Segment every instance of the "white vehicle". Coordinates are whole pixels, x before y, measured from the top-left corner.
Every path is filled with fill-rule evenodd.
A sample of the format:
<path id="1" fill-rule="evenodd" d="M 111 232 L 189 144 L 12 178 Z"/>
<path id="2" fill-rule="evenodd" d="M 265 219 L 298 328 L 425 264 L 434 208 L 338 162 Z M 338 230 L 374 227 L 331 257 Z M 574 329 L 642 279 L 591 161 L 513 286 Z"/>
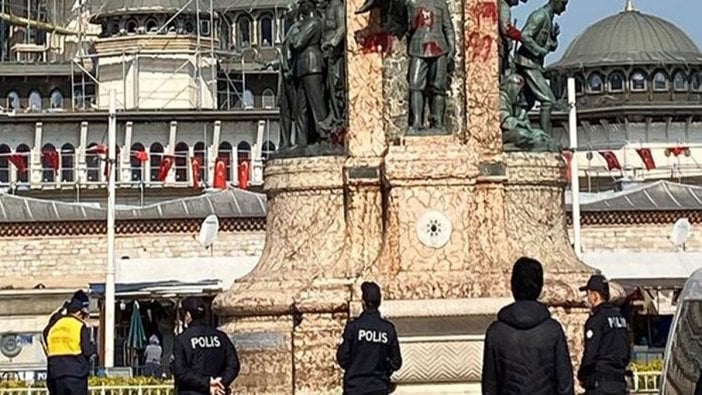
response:
<path id="1" fill-rule="evenodd" d="M 660 395 L 685 395 L 702 394 L 702 269 L 698 269 L 689 277 L 678 299 L 678 306 L 669 335 L 665 353 L 665 359 Z"/>

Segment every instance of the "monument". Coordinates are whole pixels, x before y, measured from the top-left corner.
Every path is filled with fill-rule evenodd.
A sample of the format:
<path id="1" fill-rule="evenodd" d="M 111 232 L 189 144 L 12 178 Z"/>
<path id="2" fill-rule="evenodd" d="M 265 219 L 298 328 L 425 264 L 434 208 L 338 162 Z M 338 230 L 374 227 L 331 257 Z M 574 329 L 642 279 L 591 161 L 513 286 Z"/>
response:
<path id="1" fill-rule="evenodd" d="M 576 258 L 567 236 L 564 207 L 565 165 L 553 147 L 512 146 L 513 153 L 502 150 L 505 125 L 540 136 L 513 106 L 502 116 L 498 26 L 499 20 L 497 0 L 368 0 L 346 0 L 344 43 L 324 39 L 339 34 L 338 14 L 326 8 L 337 1 L 318 2 L 315 14 L 305 5 L 297 29 L 313 32 L 305 40 L 290 34 L 290 86 L 296 86 L 295 95 L 306 94 L 303 89 L 318 89 L 328 105 L 316 115 L 310 108 L 290 112 L 293 134 L 306 133 L 314 138 L 296 141 L 283 155 L 268 162 L 265 170 L 268 211 L 266 245 L 257 268 L 214 301 L 223 329 L 232 335 L 240 354 L 243 369 L 234 389 L 242 394 L 340 394 L 341 374 L 333 359 L 345 322 L 360 312 L 360 282 L 376 280 L 385 292 L 381 312 L 396 323 L 405 362 L 393 379 L 399 384 L 396 393 L 445 393 L 448 389 L 480 394 L 483 333 L 500 308 L 510 302 L 509 274 L 514 260 L 523 255 L 543 261 L 546 277 L 543 299 L 565 327 L 575 363 L 581 350 L 582 324 L 589 314 L 577 289 L 592 272 Z M 429 81 L 445 69 L 445 92 L 440 84 L 416 84 L 408 70 L 423 68 Z M 317 50 L 323 48 L 320 77 L 311 78 L 300 62 L 319 59 Z M 334 49 L 342 44 L 345 63 L 339 64 Z M 416 61 L 415 44 L 431 55 Z M 318 18 L 330 34 L 318 34 Z M 450 30 L 455 32 L 455 50 L 451 53 Z M 414 93 L 421 93 L 422 118 L 416 118 L 421 98 Z M 418 34 L 423 36 L 420 45 L 413 42 Z"/>

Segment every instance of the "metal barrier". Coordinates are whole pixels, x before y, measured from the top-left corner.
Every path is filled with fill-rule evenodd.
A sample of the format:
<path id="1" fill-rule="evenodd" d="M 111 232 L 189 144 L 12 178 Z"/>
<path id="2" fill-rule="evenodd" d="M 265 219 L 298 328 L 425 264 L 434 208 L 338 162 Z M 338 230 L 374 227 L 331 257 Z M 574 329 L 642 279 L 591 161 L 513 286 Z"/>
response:
<path id="1" fill-rule="evenodd" d="M 154 385 L 98 386 L 91 386 L 88 391 L 89 395 L 175 395 L 174 386 L 172 385 Z M 48 389 L 40 387 L 29 387 L 25 388 L 10 388 L 6 389 L 0 388 L 0 395 L 48 395 Z"/>
<path id="2" fill-rule="evenodd" d="M 632 392 L 638 394 L 659 393 L 660 388 L 661 378 L 662 372 L 658 371 L 649 371 L 645 372 L 634 372 L 634 381 L 633 379 L 634 387 Z"/>

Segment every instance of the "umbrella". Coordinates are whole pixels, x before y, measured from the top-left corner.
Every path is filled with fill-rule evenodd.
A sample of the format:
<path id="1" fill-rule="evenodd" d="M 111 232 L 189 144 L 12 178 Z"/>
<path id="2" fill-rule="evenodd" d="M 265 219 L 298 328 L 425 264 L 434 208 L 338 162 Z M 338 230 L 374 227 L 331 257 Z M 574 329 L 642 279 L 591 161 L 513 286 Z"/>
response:
<path id="1" fill-rule="evenodd" d="M 134 349 L 145 349 L 146 336 L 140 313 L 139 306 L 138 302 L 135 302 L 134 305 L 130 322 L 130 327 L 128 336 L 127 341 L 127 347 Z"/>

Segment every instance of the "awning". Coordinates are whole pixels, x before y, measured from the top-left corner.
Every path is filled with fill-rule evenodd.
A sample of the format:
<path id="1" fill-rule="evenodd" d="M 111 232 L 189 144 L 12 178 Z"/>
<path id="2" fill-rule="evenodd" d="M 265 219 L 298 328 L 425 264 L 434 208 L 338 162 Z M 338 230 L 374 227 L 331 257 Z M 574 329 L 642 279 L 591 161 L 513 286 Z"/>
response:
<path id="1" fill-rule="evenodd" d="M 115 265 L 116 272 L 115 279 L 116 296 L 134 296 L 141 295 L 159 296 L 163 297 L 193 294 L 212 294 L 229 289 L 236 280 L 251 272 L 258 262 L 259 256 L 245 256 L 243 257 L 212 257 L 180 258 L 126 259 L 117 261 Z M 103 297 L 105 290 L 105 283 L 91 283 L 90 288 L 91 294 Z"/>
<path id="2" fill-rule="evenodd" d="M 610 280 L 615 280 L 623 286 L 627 285 L 645 288 L 682 288 L 689 277 L 698 269 L 702 268 L 702 253 L 693 252 L 590 252 L 583 254 L 583 261 L 590 266 L 600 271 Z"/>

